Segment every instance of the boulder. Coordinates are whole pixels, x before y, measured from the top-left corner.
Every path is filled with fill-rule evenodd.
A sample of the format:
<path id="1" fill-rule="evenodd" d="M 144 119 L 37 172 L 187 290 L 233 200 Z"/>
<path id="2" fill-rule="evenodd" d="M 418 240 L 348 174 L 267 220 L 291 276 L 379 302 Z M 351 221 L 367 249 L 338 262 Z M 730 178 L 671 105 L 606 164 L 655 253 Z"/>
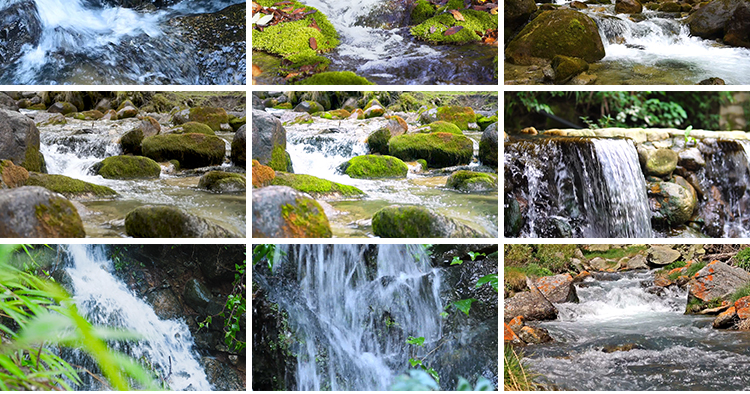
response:
<path id="1" fill-rule="evenodd" d="M 0 109 L 0 160 L 11 160 L 14 164 L 19 165 L 25 168 L 29 171 L 46 172 L 46 166 L 44 162 L 44 158 L 40 150 L 40 146 L 39 131 L 32 120 L 18 112 Z"/>
<path id="2" fill-rule="evenodd" d="M 125 227 L 127 235 L 138 238 L 226 238 L 236 236 L 225 229 L 202 218 L 175 207 L 146 205 L 137 208 L 127 214 L 125 218 Z"/>
<path id="3" fill-rule="evenodd" d="M 196 133 L 208 135 L 215 135 L 214 131 L 210 127 L 205 124 L 197 122 L 190 121 L 182 124 L 171 130 L 172 133 L 177 134 L 181 134 Z"/>
<path id="4" fill-rule="evenodd" d="M 705 5 L 700 7 L 683 21 L 689 27 L 691 35 L 708 39 L 723 38 L 728 24 L 740 4 L 744 4 L 744 0 L 714 0 Z"/>
<path id="5" fill-rule="evenodd" d="M 0 160 L 0 189 L 5 189 L 23 186 L 29 177 L 29 171 L 22 167 L 14 165 L 10 160 Z"/>
<path id="6" fill-rule="evenodd" d="M 257 188 L 262 187 L 269 186 L 275 177 L 275 171 L 271 168 L 267 166 L 260 164 L 257 160 L 253 160 L 251 172 L 252 172 L 252 183 L 253 187 Z"/>
<path id="7" fill-rule="evenodd" d="M 51 105 L 47 110 L 47 112 L 52 113 L 59 113 L 63 115 L 67 115 L 73 113 L 78 112 L 77 107 L 72 104 L 68 102 L 63 101 L 61 102 L 57 102 Z"/>
<path id="8" fill-rule="evenodd" d="M 159 178 L 161 171 L 160 165 L 155 161 L 149 158 L 141 156 L 134 156 L 123 155 L 119 156 L 111 156 L 93 165 L 91 169 L 92 172 L 107 179 L 138 179 Z"/>
<path id="9" fill-rule="evenodd" d="M 252 191 L 252 236 L 256 238 L 328 238 L 332 236 L 328 219 L 322 207 L 308 195 L 286 186 L 269 186 Z"/>
<path id="10" fill-rule="evenodd" d="M 561 55 L 556 55 L 552 60 L 552 67 L 554 71 L 554 80 L 556 84 L 563 84 L 565 83 L 575 76 L 589 69 L 589 64 L 583 59 Z"/>
<path id="11" fill-rule="evenodd" d="M 253 110 L 252 115 L 252 158 L 256 160 L 261 164 L 269 166 L 275 170 L 280 171 L 293 172 L 291 160 L 286 150 L 286 131 L 282 126 L 280 121 L 272 115 L 264 111 Z"/>
<path id="12" fill-rule="evenodd" d="M 22 0 L 24 1 L 5 2 L 0 9 L 0 26 L 2 26 L 2 37 L 0 37 L 0 63 L 4 68 L 9 66 L 19 58 L 25 51 L 24 46 L 32 47 L 36 47 L 40 40 L 42 34 L 43 28 L 38 12 L 35 1 L 31 0 Z"/>
<path id="13" fill-rule="evenodd" d="M 324 111 L 324 107 L 320 104 L 314 101 L 309 100 L 301 102 L 294 108 L 293 112 L 304 112 L 312 115 L 313 114 Z"/>
<path id="14" fill-rule="evenodd" d="M 428 124 L 426 128 L 422 128 L 419 130 L 420 132 L 429 133 L 439 132 L 452 134 L 463 135 L 463 132 L 454 124 L 449 122 L 443 121 L 438 121 Z"/>
<path id="15" fill-rule="evenodd" d="M 689 292 L 689 298 L 696 298 L 706 302 L 719 298 L 724 299 L 746 284 L 750 279 L 750 273 L 740 268 L 730 266 L 725 263 L 715 260 L 708 264 L 698 272 L 690 280 L 688 284 Z"/>
<path id="16" fill-rule="evenodd" d="M 592 269 L 598 271 L 606 271 L 612 268 L 613 264 L 607 260 L 603 258 L 599 257 L 595 257 L 588 262 L 588 264 L 591 268 Z"/>
<path id="17" fill-rule="evenodd" d="M 671 247 L 659 245 L 654 245 L 649 248 L 647 252 L 648 258 L 648 263 L 653 266 L 658 266 L 656 267 L 667 265 L 673 262 L 678 260 L 681 256 L 680 252 L 671 248 Z"/>
<path id="18" fill-rule="evenodd" d="M 384 115 L 386 110 L 382 107 L 377 105 L 374 105 L 364 110 L 364 117 L 365 119 L 369 119 L 375 117 L 380 117 Z"/>
<path id="19" fill-rule="evenodd" d="M 510 37 L 511 33 L 517 30 L 529 21 L 529 19 L 533 13 L 537 11 L 538 8 L 535 1 L 531 0 L 505 0 L 503 9 L 504 13 L 504 28 L 506 32 L 506 37 Z"/>
<path id="20" fill-rule="evenodd" d="M 425 125 L 436 122 L 440 119 L 437 118 L 437 108 L 430 108 L 425 110 L 421 109 L 420 110 L 420 123 Z"/>
<path id="21" fill-rule="evenodd" d="M 439 168 L 465 164 L 469 163 L 473 155 L 473 144 L 471 140 L 465 136 L 446 133 L 437 133 L 423 134 L 408 134 L 395 137 L 389 141 L 389 154 L 402 160 L 409 161 L 420 159 L 425 159 L 431 168 Z"/>
<path id="22" fill-rule="evenodd" d="M 588 16 L 578 11 L 567 9 L 544 11 L 523 28 L 513 40 L 507 45 L 505 50 L 506 60 L 514 64 L 527 65 L 539 62 L 534 59 L 551 59 L 558 55 L 581 58 L 590 64 L 603 58 L 605 54 L 604 47 L 595 22 Z"/>
<path id="23" fill-rule="evenodd" d="M 736 310 L 734 306 L 733 306 L 718 315 L 714 320 L 712 324 L 713 328 L 718 329 L 722 329 L 731 328 L 735 326 L 739 320 L 737 316 Z"/>
<path id="24" fill-rule="evenodd" d="M 232 141 L 231 146 L 231 152 L 230 157 L 234 165 L 244 168 L 246 167 L 246 125 L 242 125 L 237 130 Z"/>
<path id="25" fill-rule="evenodd" d="M 686 222 L 690 219 L 697 204 L 695 197 L 688 189 L 675 183 L 667 182 L 652 182 L 648 184 L 648 193 L 650 206 L 652 213 L 652 220 L 655 224 L 670 226 L 677 226 Z"/>
<path id="26" fill-rule="evenodd" d="M 561 274 L 559 275 L 542 277 L 536 280 L 534 284 L 539 291 L 547 298 L 547 300 L 553 303 L 574 302 L 578 302 L 578 298 L 576 292 L 572 276 L 569 274 Z"/>
<path id="27" fill-rule="evenodd" d="M 144 137 L 150 137 L 159 134 L 161 130 L 161 126 L 157 120 L 150 116 L 144 116 L 140 121 L 140 129 L 142 132 Z"/>
<path id="28" fill-rule="evenodd" d="M 351 197 L 356 197 L 364 195 L 362 191 L 355 187 L 333 182 L 307 174 L 297 174 L 287 173 L 279 171 L 270 182 L 271 185 L 280 186 L 287 186 L 304 193 L 307 193 L 316 198 L 325 197 L 336 197 L 340 196 Z"/>
<path id="29" fill-rule="evenodd" d="M 478 158 L 483 164 L 491 167 L 498 168 L 498 139 L 497 122 L 490 125 L 483 131 L 479 146 Z"/>
<path id="30" fill-rule="evenodd" d="M 504 301 L 504 315 L 506 320 L 516 316 L 522 316 L 525 321 L 536 321 L 553 320 L 557 318 L 558 312 L 554 305 L 547 300 L 537 291 L 531 291 L 518 293 Z"/>
<path id="31" fill-rule="evenodd" d="M 421 206 L 410 206 L 392 205 L 381 209 L 374 214 L 372 220 L 372 230 L 375 235 L 384 238 L 473 238 L 484 237 L 485 235 L 464 224 Z"/>
<path id="32" fill-rule="evenodd" d="M 696 171 L 705 166 L 705 161 L 699 149 L 697 148 L 689 148 L 679 152 L 678 157 L 678 161 L 677 165 L 681 166 L 688 170 L 692 171 Z"/>
<path id="33" fill-rule="evenodd" d="M 116 111 L 117 117 L 117 119 L 121 119 L 132 118 L 137 116 L 139 111 L 136 107 L 129 105 L 127 105 Z"/>
<path id="34" fill-rule="evenodd" d="M 226 151 L 225 141 L 219 137 L 193 133 L 178 135 L 158 135 L 142 139 L 142 149 L 143 155 L 156 161 L 160 162 L 172 160 L 178 160 L 182 168 L 195 168 L 221 164 L 223 163 Z"/>
<path id="35" fill-rule="evenodd" d="M 127 132 L 120 138 L 120 142 L 121 148 L 124 154 L 142 155 L 142 151 L 141 144 L 144 138 L 144 134 L 141 128 L 136 128 Z"/>
<path id="36" fill-rule="evenodd" d="M 738 47 L 750 48 L 750 5 L 746 2 L 742 2 L 737 7 L 725 27 L 724 43 L 730 45 Z"/>
<path id="37" fill-rule="evenodd" d="M 649 269 L 646 257 L 642 255 L 634 255 L 636 256 L 623 258 L 620 263 L 621 270 L 622 269 L 632 270 L 637 269 Z"/>
<path id="38" fill-rule="evenodd" d="M 221 124 L 226 124 L 230 121 L 227 113 L 223 108 L 207 107 L 194 107 L 189 109 L 189 121 L 201 123 L 206 125 L 215 131 L 221 131 Z"/>
<path id="39" fill-rule="evenodd" d="M 446 106 L 437 108 L 437 120 L 452 123 L 457 126 L 461 130 L 469 130 L 469 123 L 476 123 L 476 115 L 473 109 L 469 107 L 453 106 Z"/>
<path id="40" fill-rule="evenodd" d="M 7 238 L 73 238 L 86 237 L 82 221 L 74 205 L 61 195 L 39 186 L 25 186 L 8 190 L 0 190 L 0 237 Z"/>
<path id="41" fill-rule="evenodd" d="M 197 187 L 207 190 L 220 193 L 241 192 L 246 190 L 246 179 L 242 174 L 230 173 L 222 171 L 210 171 L 201 176 Z"/>
<path id="42" fill-rule="evenodd" d="M 383 127 L 375 131 L 369 135 L 366 141 L 368 147 L 369 153 L 376 153 L 386 155 L 388 154 L 388 143 L 391 137 L 391 133 L 387 128 Z"/>
<path id="43" fill-rule="evenodd" d="M 118 193 L 108 187 L 94 184 L 62 175 L 52 174 L 44 174 L 31 172 L 25 184 L 27 186 L 40 186 L 63 195 L 67 198 L 113 197 Z"/>
<path id="44" fill-rule="evenodd" d="M 408 130 L 408 125 L 404 119 L 396 115 L 388 117 L 388 121 L 385 127 L 389 132 L 392 137 L 395 136 L 405 134 Z"/>
<path id="45" fill-rule="evenodd" d="M 638 149 L 639 159 L 646 175 L 651 175 L 659 177 L 663 177 L 668 176 L 675 170 L 678 163 L 679 156 L 676 152 L 670 149 Z"/>
<path id="46" fill-rule="evenodd" d="M 382 155 L 364 155 L 352 158 L 338 167 L 339 171 L 353 178 L 367 179 L 378 178 L 401 178 L 406 177 L 408 170 L 407 165 L 401 160 L 392 156 Z"/>
<path id="47" fill-rule="evenodd" d="M 454 189 L 459 191 L 468 192 L 486 192 L 497 191 L 498 185 L 497 177 L 493 174 L 483 173 L 464 170 L 459 170 L 449 176 L 446 182 L 446 188 Z"/>
<path id="48" fill-rule="evenodd" d="M 634 14 L 641 13 L 643 8 L 642 4 L 637 0 L 615 0 L 615 12 L 617 13 Z"/>

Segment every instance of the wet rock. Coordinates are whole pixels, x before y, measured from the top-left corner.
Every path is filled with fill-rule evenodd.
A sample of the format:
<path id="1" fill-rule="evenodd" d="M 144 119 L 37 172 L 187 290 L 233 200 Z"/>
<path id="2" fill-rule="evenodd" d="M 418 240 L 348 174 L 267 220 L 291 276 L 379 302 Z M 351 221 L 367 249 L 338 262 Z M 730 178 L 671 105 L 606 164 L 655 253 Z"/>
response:
<path id="1" fill-rule="evenodd" d="M 557 318 L 557 310 L 554 305 L 545 299 L 539 292 L 530 291 L 528 292 L 520 292 L 504 301 L 504 315 L 506 320 L 516 316 L 522 316 L 525 321 L 536 321 L 553 320 Z"/>
<path id="2" fill-rule="evenodd" d="M 10 160 L 15 164 L 23 167 L 30 171 L 42 172 L 46 172 L 46 166 L 44 163 L 44 158 L 40 150 L 39 131 L 32 120 L 18 112 L 0 109 L 0 160 Z"/>
<path id="3" fill-rule="evenodd" d="M 395 137 L 389 141 L 389 154 L 405 161 L 411 161 L 419 159 L 425 159 L 431 168 L 440 168 L 470 163 L 473 153 L 473 144 L 470 139 L 464 136 L 447 133 L 437 133 L 421 134 L 408 134 Z"/>
<path id="4" fill-rule="evenodd" d="M 736 310 L 734 306 L 733 306 L 718 315 L 714 320 L 712 324 L 713 328 L 718 329 L 722 329 L 731 328 L 735 326 L 739 320 L 737 316 Z"/>
<path id="5" fill-rule="evenodd" d="M 184 299 L 187 306 L 200 313 L 205 311 L 212 299 L 211 291 L 202 283 L 193 277 L 185 284 L 184 295 Z"/>
<path id="6" fill-rule="evenodd" d="M 680 12 L 682 8 L 680 3 L 678 3 L 674 1 L 668 1 L 660 4 L 658 10 L 662 12 Z"/>
<path id="7" fill-rule="evenodd" d="M 515 344 L 523 344 L 523 341 L 518 337 L 514 331 L 508 324 L 509 323 L 504 323 L 504 342 L 507 343 L 509 342 Z"/>
<path id="8" fill-rule="evenodd" d="M 0 160 L 0 190 L 3 189 L 13 188 L 23 186 L 29 178 L 29 171 L 22 167 L 14 165 L 10 160 Z"/>
<path id="9" fill-rule="evenodd" d="M 293 172 L 291 159 L 286 151 L 286 131 L 279 120 L 272 115 L 264 111 L 253 110 L 252 115 L 252 158 L 261 164 L 269 166 L 275 170 L 280 171 Z"/>
<path id="10" fill-rule="evenodd" d="M 144 134 L 141 128 L 135 128 L 125 133 L 120 139 L 120 143 L 123 153 L 126 154 L 141 155 L 142 151 L 141 144 L 144 137 Z"/>
<path id="11" fill-rule="evenodd" d="M 715 0 L 699 8 L 685 19 L 685 24 L 689 27 L 691 35 L 707 39 L 722 38 L 725 34 L 725 30 L 736 10 L 740 4 L 744 4 L 743 0 Z"/>
<path id="12" fill-rule="evenodd" d="M 497 191 L 498 183 L 497 177 L 493 174 L 475 172 L 464 170 L 459 170 L 450 175 L 446 183 L 446 188 L 467 192 L 482 192 Z"/>
<path id="13" fill-rule="evenodd" d="M 558 84 L 563 84 L 575 76 L 589 69 L 589 64 L 584 60 L 579 58 L 557 55 L 552 60 L 552 67 L 554 71 L 554 81 Z"/>
<path id="14" fill-rule="evenodd" d="M 165 285 L 152 289 L 145 294 L 145 301 L 152 306 L 155 314 L 162 320 L 183 318 L 184 314 L 183 309 L 178 299 L 174 294 L 169 286 Z"/>
<path id="15" fill-rule="evenodd" d="M 409 206 L 391 205 L 380 210 L 373 215 L 372 224 L 373 233 L 377 236 L 385 238 L 476 238 L 486 236 L 464 224 L 420 206 Z"/>
<path id="16" fill-rule="evenodd" d="M 639 159 L 644 169 L 646 175 L 651 175 L 661 177 L 670 175 L 675 169 L 678 163 L 678 156 L 676 152 L 670 149 L 638 149 Z"/>
<path id="17" fill-rule="evenodd" d="M 178 160 L 182 168 L 195 168 L 223 164 L 226 151 L 225 141 L 219 137 L 201 134 L 193 133 L 192 134 L 174 135 L 176 134 L 164 135 L 160 135 L 144 138 L 141 144 L 143 155 L 156 161 L 160 162 L 172 160 Z"/>
<path id="18" fill-rule="evenodd" d="M 507 0 L 504 4 L 504 24 L 503 26 L 506 32 L 505 36 L 510 37 L 511 33 L 517 30 L 528 22 L 532 14 L 537 11 L 538 8 L 536 4 L 533 0 Z"/>
<path id="19" fill-rule="evenodd" d="M 707 201 L 701 206 L 699 216 L 705 220 L 702 229 L 703 233 L 709 236 L 719 238 L 724 235 L 724 227 L 726 219 L 725 207 L 728 205 L 724 201 L 721 192 L 717 186 L 713 185 L 710 192 L 707 196 Z"/>
<path id="20" fill-rule="evenodd" d="M 392 137 L 395 136 L 405 134 L 408 130 L 408 125 L 404 119 L 396 115 L 394 115 L 388 118 L 388 122 L 385 127 L 389 132 Z"/>
<path id="21" fill-rule="evenodd" d="M 391 133 L 387 128 L 383 127 L 375 131 L 369 135 L 366 141 L 368 148 L 370 153 L 376 153 L 386 155 L 388 154 L 388 143 L 391 137 Z"/>
<path id="22" fill-rule="evenodd" d="M 649 248 L 647 252 L 648 256 L 648 263 L 653 266 L 662 266 L 667 265 L 673 262 L 678 260 L 681 256 L 680 252 L 671 248 L 672 247 L 658 245 L 654 245 Z"/>
<path id="23" fill-rule="evenodd" d="M 528 326 L 523 326 L 518 334 L 518 335 L 522 340 L 528 344 L 537 344 L 551 342 L 554 340 L 549 334 L 549 333 L 546 329 Z"/>
<path id="24" fill-rule="evenodd" d="M 719 298 L 725 298 L 750 281 L 750 273 L 739 268 L 729 266 L 725 263 L 715 260 L 710 263 L 700 270 L 689 282 L 689 298 L 696 298 L 706 302 Z"/>
<path id="25" fill-rule="evenodd" d="M 498 140 L 497 123 L 493 123 L 486 128 L 483 132 L 479 144 L 478 159 L 484 164 L 496 168 L 498 167 Z"/>
<path id="26" fill-rule="evenodd" d="M 694 195 L 687 189 L 675 183 L 667 182 L 653 182 L 648 184 L 648 193 L 650 206 L 652 213 L 652 220 L 656 225 L 677 226 L 689 221 L 696 206 L 696 201 Z"/>
<path id="27" fill-rule="evenodd" d="M 738 318 L 743 320 L 750 319 L 750 296 L 746 296 L 738 299 L 734 305 Z"/>
<path id="28" fill-rule="evenodd" d="M 365 119 L 369 119 L 375 117 L 380 117 L 384 115 L 386 110 L 382 107 L 377 105 L 374 105 L 364 110 L 364 117 Z"/>
<path id="29" fill-rule="evenodd" d="M 692 171 L 696 171 L 705 166 L 705 161 L 699 149 L 695 148 L 690 148 L 679 152 L 678 159 L 678 165 L 688 170 Z"/>
<path id="30" fill-rule="evenodd" d="M 716 77 L 712 77 L 706 79 L 699 82 L 698 85 L 725 85 L 725 81 L 723 79 Z"/>
<path id="31" fill-rule="evenodd" d="M 85 236 L 83 224 L 75 207 L 72 203 L 59 194 L 37 186 L 25 186 L 8 190 L 0 190 L 0 237 L 7 238 L 77 238 Z"/>
<path id="32" fill-rule="evenodd" d="M 645 256 L 641 255 L 635 255 L 637 256 L 623 258 L 620 263 L 620 268 L 630 270 L 639 269 L 648 269 L 647 260 Z"/>
<path id="33" fill-rule="evenodd" d="M 294 112 L 304 112 L 312 115 L 313 114 L 324 111 L 324 107 L 320 104 L 314 101 L 309 100 L 301 102 L 294 108 Z"/>
<path id="34" fill-rule="evenodd" d="M 161 130 L 161 126 L 157 120 L 150 116 L 144 116 L 141 120 L 139 125 L 144 137 L 150 137 L 159 134 Z"/>
<path id="35" fill-rule="evenodd" d="M 200 188 L 215 192 L 222 193 L 241 192 L 246 190 L 246 180 L 244 176 L 240 174 L 224 172 L 225 171 L 209 171 L 200 178 L 198 186 Z"/>
<path id="36" fill-rule="evenodd" d="M 108 187 L 94 184 L 62 175 L 52 174 L 43 174 L 34 172 L 30 172 L 29 177 L 24 184 L 27 186 L 40 186 L 61 194 L 68 198 L 108 197 L 116 196 L 117 192 Z"/>
<path id="37" fill-rule="evenodd" d="M 236 236 L 225 229 L 202 218 L 174 207 L 145 205 L 128 213 L 125 218 L 125 226 L 126 232 L 130 237 L 145 238 L 226 238 Z"/>
<path id="38" fill-rule="evenodd" d="M 515 237 L 519 234 L 523 224 L 523 218 L 518 201 L 512 197 L 506 197 L 504 200 L 504 233 L 506 237 Z"/>
<path id="39" fill-rule="evenodd" d="M 727 23 L 725 28 L 724 43 L 732 46 L 750 48 L 750 7 L 747 3 L 742 2 L 736 8 L 732 16 Z"/>
<path id="40" fill-rule="evenodd" d="M 615 0 L 615 12 L 617 13 L 636 14 L 642 12 L 643 7 L 641 3 L 637 0 Z"/>
<path id="41" fill-rule="evenodd" d="M 134 156 L 123 155 L 119 156 L 111 156 L 93 165 L 91 169 L 93 173 L 100 175 L 105 178 L 110 179 L 140 179 L 159 178 L 161 171 L 160 165 L 155 161 L 146 157 L 140 156 Z"/>
<path id="42" fill-rule="evenodd" d="M 237 130 L 232 141 L 231 146 L 231 152 L 230 157 L 234 165 L 244 168 L 246 168 L 246 125 L 242 125 Z"/>
<path id="43" fill-rule="evenodd" d="M 357 156 L 349 160 L 338 167 L 339 171 L 353 178 L 363 179 L 384 178 L 402 178 L 406 177 L 408 170 L 408 166 L 401 160 L 393 156 L 381 155 L 364 155 Z"/>
<path id="44" fill-rule="evenodd" d="M 629 344 L 619 345 L 607 345 L 602 348 L 602 352 L 606 353 L 621 352 L 628 351 L 636 349 L 640 349 L 641 347 L 634 343 L 627 343 Z"/>
<path id="45" fill-rule="evenodd" d="M 213 385 L 215 390 L 222 391 L 245 391 L 246 389 L 243 378 L 236 369 L 231 368 L 227 363 L 214 358 L 204 357 L 201 360 L 205 370 L 208 379 Z"/>
<path id="46" fill-rule="evenodd" d="M 54 113 L 59 113 L 65 115 L 77 112 L 78 110 L 74 105 L 68 102 L 56 102 L 50 106 L 47 110 L 47 112 Z"/>
<path id="47" fill-rule="evenodd" d="M 569 274 L 559 274 L 561 275 L 548 276 L 537 279 L 534 284 L 539 291 L 541 291 L 548 300 L 553 303 L 574 302 L 578 302 L 578 299 L 575 288 L 573 284 L 573 277 Z"/>
<path id="48" fill-rule="evenodd" d="M 100 120 L 116 120 L 118 119 L 116 111 L 112 110 L 114 109 L 110 109 L 105 112 Z"/>
<path id="49" fill-rule="evenodd" d="M 364 195 L 364 192 L 355 187 L 333 182 L 307 174 L 292 174 L 279 171 L 275 173 L 275 177 L 270 181 L 271 185 L 278 186 L 287 186 L 304 193 L 308 193 L 315 198 L 330 198 L 343 196 L 350 197 L 358 197 Z"/>
<path id="50" fill-rule="evenodd" d="M 330 225 L 322 207 L 308 195 L 286 186 L 270 186 L 255 190 L 252 194 L 252 229 L 253 237 L 292 238 L 315 238 L 332 237 Z"/>
<path id="51" fill-rule="evenodd" d="M 25 0 L 26 1 L 7 2 L 3 3 L 0 12 L 0 63 L 6 67 L 16 61 L 24 52 L 24 46 L 36 47 L 40 40 L 43 28 L 38 13 L 35 1 Z"/>
<path id="52" fill-rule="evenodd" d="M 123 119 L 136 117 L 138 114 L 138 110 L 135 106 L 127 105 L 120 109 L 116 112 L 117 116 L 117 119 Z"/>
<path id="53" fill-rule="evenodd" d="M 437 116 L 437 108 L 431 108 L 426 110 L 425 110 L 420 113 L 420 119 L 419 119 L 421 124 L 428 124 L 433 123 L 439 120 Z"/>

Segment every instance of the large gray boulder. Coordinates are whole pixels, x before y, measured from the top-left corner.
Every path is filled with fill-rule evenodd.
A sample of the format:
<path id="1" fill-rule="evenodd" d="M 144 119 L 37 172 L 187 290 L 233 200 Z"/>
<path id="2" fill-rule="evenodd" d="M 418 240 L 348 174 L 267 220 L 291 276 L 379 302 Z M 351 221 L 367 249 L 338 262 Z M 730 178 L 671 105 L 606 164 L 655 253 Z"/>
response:
<path id="1" fill-rule="evenodd" d="M 80 217 L 74 205 L 61 195 L 39 186 L 25 186 L 8 190 L 0 190 L 0 237 L 5 238 L 68 238 L 85 237 L 85 231 Z"/>
<path id="2" fill-rule="evenodd" d="M 531 291 L 518 293 L 504 302 L 504 318 L 505 323 L 518 316 L 522 316 L 525 321 L 533 321 L 554 320 L 557 316 L 558 311 L 554 305 L 546 299 L 538 290 L 532 289 Z"/>
<path id="3" fill-rule="evenodd" d="M 279 120 L 274 116 L 264 111 L 252 110 L 252 158 L 259 161 L 260 164 L 267 165 L 278 171 L 293 172 L 291 160 L 286 150 L 286 131 Z"/>
<path id="4" fill-rule="evenodd" d="M 46 167 L 44 163 L 44 158 L 40 150 L 40 146 L 39 131 L 32 120 L 21 113 L 4 109 L 0 109 L 0 160 L 10 160 L 15 164 L 23 167 L 30 171 L 41 172 L 46 172 Z"/>
<path id="5" fill-rule="evenodd" d="M 310 196 L 287 186 L 269 186 L 252 191 L 252 237 L 257 238 L 272 237 L 270 238 L 326 238 L 332 236 L 328 219 L 322 207 Z"/>
<path id="6" fill-rule="evenodd" d="M 536 280 L 534 284 L 539 291 L 543 293 L 547 300 L 553 303 L 574 302 L 578 302 L 578 298 L 573 281 L 573 277 L 569 274 L 560 274 L 558 275 L 542 277 Z"/>
<path id="7" fill-rule="evenodd" d="M 707 265 L 699 271 L 690 280 L 688 284 L 689 292 L 689 298 L 697 298 L 705 302 L 708 302 L 715 299 L 725 299 L 741 287 L 750 282 L 750 273 L 740 268 L 730 266 L 723 262 L 716 260 Z"/>
<path id="8" fill-rule="evenodd" d="M 648 263 L 654 266 L 662 266 L 667 265 L 677 260 L 681 257 L 681 253 L 679 251 L 675 250 L 668 246 L 655 245 L 650 247 L 647 253 L 648 255 Z"/>
<path id="9" fill-rule="evenodd" d="M 38 15 L 35 1 L 31 0 L 25 0 L 21 1 L 7 1 L 0 4 L 0 24 L 2 31 L 2 35 L 0 35 L 0 64 L 7 66 L 19 58 L 24 51 L 23 48 L 26 45 L 33 47 L 38 44 L 42 33 L 42 25 Z"/>

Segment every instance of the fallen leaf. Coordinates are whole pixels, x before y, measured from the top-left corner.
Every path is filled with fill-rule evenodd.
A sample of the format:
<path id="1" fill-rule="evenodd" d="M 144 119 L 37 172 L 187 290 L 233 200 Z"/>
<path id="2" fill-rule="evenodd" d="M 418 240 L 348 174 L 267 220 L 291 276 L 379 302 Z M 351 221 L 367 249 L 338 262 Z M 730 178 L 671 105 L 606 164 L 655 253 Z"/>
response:
<path id="1" fill-rule="evenodd" d="M 318 65 L 318 63 L 314 64 L 310 64 L 306 65 L 300 67 L 300 71 L 305 72 L 310 72 L 314 70 Z"/>
<path id="2" fill-rule="evenodd" d="M 282 11 L 286 13 L 290 13 L 294 11 L 294 7 L 286 7 L 288 8 L 283 8 Z"/>
<path id="3" fill-rule="evenodd" d="M 318 48 L 317 42 L 315 38 L 314 37 L 310 37 L 309 42 L 310 47 L 314 50 L 317 50 Z"/>
<path id="4" fill-rule="evenodd" d="M 290 73 L 283 79 L 288 80 L 300 75 L 300 73 L 298 72 L 294 72 Z"/>
<path id="5" fill-rule="evenodd" d="M 280 2 L 274 3 L 274 6 L 287 5 L 293 4 L 292 3 L 292 1 L 282 1 Z"/>
<path id="6" fill-rule="evenodd" d="M 429 34 L 434 34 L 437 29 L 437 27 L 435 26 L 431 26 L 429 30 Z"/>
<path id="7" fill-rule="evenodd" d="M 498 7 L 495 7 L 491 9 L 490 13 L 493 15 L 497 15 L 498 13 Z"/>
<path id="8" fill-rule="evenodd" d="M 317 29 L 317 30 L 322 32 L 315 19 L 313 18 L 315 17 L 311 17 L 311 22 L 309 26 L 310 27 Z"/>
<path id="9" fill-rule="evenodd" d="M 457 21 L 465 21 L 465 20 L 462 14 L 457 10 L 449 10 L 449 11 Z"/>
<path id="10" fill-rule="evenodd" d="M 253 2 L 252 3 L 252 13 L 255 13 L 261 10 L 263 7 L 258 4 L 259 3 Z"/>
<path id="11" fill-rule="evenodd" d="M 463 26 L 454 26 L 450 28 L 443 33 L 444 36 L 449 36 L 454 34 L 458 32 L 463 29 Z"/>
<path id="12" fill-rule="evenodd" d="M 262 73 L 262 71 L 259 66 L 258 66 L 254 64 L 252 66 L 252 75 L 253 77 L 258 76 Z"/>

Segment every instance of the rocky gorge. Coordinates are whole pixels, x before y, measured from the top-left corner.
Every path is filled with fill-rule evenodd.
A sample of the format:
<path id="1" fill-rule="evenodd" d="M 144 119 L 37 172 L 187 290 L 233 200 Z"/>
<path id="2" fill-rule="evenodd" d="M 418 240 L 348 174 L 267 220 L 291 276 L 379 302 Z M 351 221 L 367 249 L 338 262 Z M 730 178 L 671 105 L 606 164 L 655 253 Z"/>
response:
<path id="1" fill-rule="evenodd" d="M 492 237 L 497 234 L 497 96 L 491 93 L 447 94 L 424 92 L 254 92 L 253 97 L 253 237 L 359 237 L 364 236 L 397 237 Z"/>
<path id="2" fill-rule="evenodd" d="M 129 236 L 134 237 L 242 237 L 245 232 L 245 136 L 244 93 L 98 92 L 7 92 L 0 95 L 0 236 L 20 238 Z"/>

